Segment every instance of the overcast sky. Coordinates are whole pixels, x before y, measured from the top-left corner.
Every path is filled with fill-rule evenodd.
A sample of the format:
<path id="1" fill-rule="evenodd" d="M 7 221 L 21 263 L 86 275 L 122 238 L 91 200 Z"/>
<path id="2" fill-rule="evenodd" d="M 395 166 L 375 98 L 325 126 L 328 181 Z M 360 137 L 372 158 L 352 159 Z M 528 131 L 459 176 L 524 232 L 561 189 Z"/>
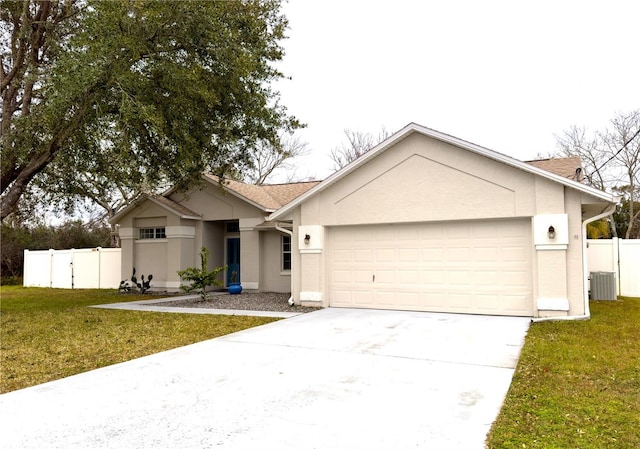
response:
<path id="1" fill-rule="evenodd" d="M 312 154 L 298 161 L 297 177 L 324 178 L 332 172 L 328 151 L 346 141 L 342 130 L 346 128 L 377 134 L 383 127 L 392 132 L 414 122 L 523 160 L 556 150 L 554 135 L 575 124 L 595 129 L 604 127 L 617 111 L 628 111 L 640 108 L 640 56 L 640 0 L 579 1 L 409 0 L 289 0 L 282 9 L 290 22 L 289 39 L 284 41 L 285 57 L 279 68 L 293 79 L 277 83 L 283 105 L 309 127 L 299 133 L 308 144 Z"/>

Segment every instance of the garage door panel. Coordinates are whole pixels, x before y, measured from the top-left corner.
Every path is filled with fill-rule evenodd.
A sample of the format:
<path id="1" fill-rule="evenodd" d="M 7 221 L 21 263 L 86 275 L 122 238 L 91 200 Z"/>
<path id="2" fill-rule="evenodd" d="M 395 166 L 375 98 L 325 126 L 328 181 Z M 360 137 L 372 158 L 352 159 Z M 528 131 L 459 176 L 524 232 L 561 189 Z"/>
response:
<path id="1" fill-rule="evenodd" d="M 441 263 L 444 256 L 444 248 L 425 248 L 421 250 L 422 260 L 424 262 L 434 262 Z"/>
<path id="2" fill-rule="evenodd" d="M 369 290 L 357 290 L 352 292 L 353 301 L 355 306 L 364 307 L 370 307 L 373 301 L 373 292 Z"/>
<path id="3" fill-rule="evenodd" d="M 353 280 L 354 284 L 360 284 L 365 285 L 369 287 L 372 281 L 373 277 L 373 272 L 370 270 L 353 270 Z"/>
<path id="4" fill-rule="evenodd" d="M 392 248 L 383 248 L 375 250 L 375 261 L 379 263 L 394 262 L 396 258 L 395 257 L 396 249 Z"/>
<path id="5" fill-rule="evenodd" d="M 424 284 L 425 288 L 437 286 L 443 287 L 445 283 L 444 279 L 445 275 L 443 270 L 423 270 L 421 273 L 422 284 Z"/>
<path id="6" fill-rule="evenodd" d="M 499 299 L 499 307 L 508 311 L 516 312 L 526 307 L 528 302 L 528 297 L 525 295 L 501 295 Z"/>
<path id="7" fill-rule="evenodd" d="M 418 236 L 417 240 L 422 241 L 434 240 L 435 241 L 441 240 L 445 238 L 445 227 L 438 223 L 434 223 L 427 226 L 423 225 L 418 226 Z"/>
<path id="8" fill-rule="evenodd" d="M 355 249 L 353 252 L 353 261 L 357 263 L 360 262 L 368 262 L 372 260 L 373 256 L 373 250 L 369 249 Z"/>
<path id="9" fill-rule="evenodd" d="M 416 248 L 407 249 L 403 248 L 399 248 L 397 251 L 397 258 L 399 263 L 415 263 L 419 261 L 419 250 Z"/>
<path id="10" fill-rule="evenodd" d="M 474 237 L 477 239 L 491 239 L 499 237 L 499 225 L 494 222 L 476 222 L 474 226 Z"/>
<path id="11" fill-rule="evenodd" d="M 398 272 L 398 282 L 403 285 L 419 286 L 422 284 L 421 279 L 421 275 L 420 271 L 416 270 L 402 270 Z"/>
<path id="12" fill-rule="evenodd" d="M 500 296 L 493 294 L 477 294 L 476 299 L 476 307 L 484 309 L 486 312 L 493 313 L 492 311 L 499 310 L 500 308 Z"/>
<path id="13" fill-rule="evenodd" d="M 373 301 L 378 307 L 387 308 L 396 305 L 396 303 L 404 303 L 407 295 L 397 294 L 393 293 L 395 292 L 381 291 L 376 291 L 373 295 Z"/>
<path id="14" fill-rule="evenodd" d="M 531 271 L 531 241 L 530 220 L 523 219 L 488 222 L 429 223 L 343 227 L 330 228 L 328 242 L 329 301 L 331 306 L 363 307 L 450 312 L 516 315 L 531 316 L 533 311 Z"/>
<path id="15" fill-rule="evenodd" d="M 463 240 L 468 240 L 470 236 L 469 233 L 469 225 L 460 223 L 452 223 L 451 225 L 446 227 L 445 238 L 450 241 Z"/>
<path id="16" fill-rule="evenodd" d="M 345 284 L 349 285 L 352 281 L 352 271 L 347 269 L 334 269 L 332 272 L 332 282 L 335 284 Z"/>
<path id="17" fill-rule="evenodd" d="M 461 286 L 466 289 L 469 283 L 470 271 L 462 270 L 450 269 L 445 272 L 444 281 L 445 284 L 453 288 L 457 286 Z"/>
<path id="18" fill-rule="evenodd" d="M 491 247 L 478 247 L 473 249 L 473 257 L 474 261 L 479 262 L 488 262 L 492 263 L 500 257 L 500 250 L 496 245 Z"/>
<path id="19" fill-rule="evenodd" d="M 505 286 L 509 286 L 520 287 L 526 290 L 529 279 L 529 273 L 525 271 L 513 271 L 509 272 L 501 272 L 501 284 Z"/>
<path id="20" fill-rule="evenodd" d="M 487 286 L 494 287 L 500 283 L 500 272 L 493 270 L 491 271 L 473 271 L 471 281 L 475 286 Z"/>
<path id="21" fill-rule="evenodd" d="M 352 252 L 353 251 L 347 250 L 336 249 L 333 254 L 333 264 L 347 263 L 351 262 L 351 258 Z"/>
<path id="22" fill-rule="evenodd" d="M 391 286 L 395 286 L 397 283 L 396 279 L 395 270 L 391 269 L 377 269 L 375 272 L 375 279 L 372 278 L 372 288 L 383 288 Z"/>
<path id="23" fill-rule="evenodd" d="M 501 260 L 505 262 L 509 262 L 526 263 L 523 262 L 526 258 L 528 254 L 527 248 L 517 247 L 502 247 L 500 254 Z"/>
<path id="24" fill-rule="evenodd" d="M 469 262 L 470 258 L 470 249 L 467 247 L 460 247 L 458 248 L 450 248 L 446 253 L 446 261 L 451 262 Z"/>
<path id="25" fill-rule="evenodd" d="M 332 292 L 331 300 L 333 305 L 337 307 L 351 307 L 354 303 L 351 290 L 342 290 L 336 287 Z"/>
<path id="26" fill-rule="evenodd" d="M 457 309 L 459 312 L 461 309 L 466 310 L 471 309 L 473 305 L 473 295 L 469 293 L 449 293 L 448 296 L 450 305 L 453 309 Z"/>

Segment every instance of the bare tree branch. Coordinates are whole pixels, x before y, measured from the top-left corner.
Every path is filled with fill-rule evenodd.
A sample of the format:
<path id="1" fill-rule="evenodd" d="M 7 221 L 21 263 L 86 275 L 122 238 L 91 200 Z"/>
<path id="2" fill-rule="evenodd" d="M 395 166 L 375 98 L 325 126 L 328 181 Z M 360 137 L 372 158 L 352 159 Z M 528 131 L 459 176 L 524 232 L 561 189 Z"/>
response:
<path id="1" fill-rule="evenodd" d="M 640 127 L 640 109 L 627 113 L 617 113 L 610 123 L 609 127 L 597 132 L 589 132 L 584 128 L 574 126 L 567 130 L 561 135 L 555 137 L 562 156 L 579 156 L 582 162 L 587 183 L 603 191 L 615 191 L 623 195 L 624 199 L 623 205 L 614 216 L 610 216 L 612 235 L 617 237 L 620 225 L 624 231 L 624 238 L 631 238 L 640 235 L 638 220 L 638 198 L 640 198 L 640 138 L 637 134 Z"/>
<path id="2" fill-rule="evenodd" d="M 252 149 L 253 161 L 253 169 L 246 175 L 245 179 L 252 184 L 261 185 L 266 183 L 273 176 L 276 171 L 282 171 L 289 172 L 294 169 L 292 162 L 294 158 L 308 154 L 308 143 L 301 140 L 299 135 L 282 132 L 278 135 L 280 139 L 278 147 L 273 145 L 267 141 L 260 141 L 253 151 Z"/>
<path id="3" fill-rule="evenodd" d="M 345 129 L 344 131 L 347 141 L 338 147 L 334 147 L 330 153 L 330 157 L 333 162 L 336 171 L 344 167 L 366 153 L 379 143 L 387 138 L 391 134 L 383 127 L 379 134 L 375 137 L 370 133 L 366 133 L 350 129 Z"/>

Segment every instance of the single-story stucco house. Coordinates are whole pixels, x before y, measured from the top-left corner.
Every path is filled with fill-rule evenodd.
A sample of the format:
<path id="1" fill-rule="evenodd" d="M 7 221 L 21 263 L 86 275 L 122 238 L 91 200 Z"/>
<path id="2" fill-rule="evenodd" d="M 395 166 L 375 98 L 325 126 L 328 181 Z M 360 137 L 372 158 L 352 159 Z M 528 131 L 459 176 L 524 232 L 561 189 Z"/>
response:
<path id="1" fill-rule="evenodd" d="M 581 183 L 580 161 L 574 158 L 524 162 L 417 124 L 410 124 L 322 182 L 256 186 L 204 175 L 205 186 L 185 192 L 169 191 L 163 195 L 147 195 L 111 219 L 120 226 L 123 278 L 129 277 L 134 266 L 140 274 L 154 274 L 153 286 L 176 290 L 181 284 L 176 271 L 199 264 L 198 254 L 202 245 L 211 250 L 210 266 L 228 265 L 224 280 L 227 285 L 233 272 L 237 272 L 244 289 L 291 293 L 294 302 L 324 307 L 351 307 L 539 317 L 588 315 L 588 269 L 586 265 L 586 223 L 613 213 L 618 198 Z"/>

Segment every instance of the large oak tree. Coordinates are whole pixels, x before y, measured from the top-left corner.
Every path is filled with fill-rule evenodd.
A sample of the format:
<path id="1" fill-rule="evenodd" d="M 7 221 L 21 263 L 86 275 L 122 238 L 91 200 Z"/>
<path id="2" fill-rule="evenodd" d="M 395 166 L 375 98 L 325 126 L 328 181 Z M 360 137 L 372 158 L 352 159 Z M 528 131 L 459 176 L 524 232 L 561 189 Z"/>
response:
<path id="1" fill-rule="evenodd" d="M 280 45 L 287 23 L 276 0 L 200 1 L 156 1 L 134 0 L 104 1 L 76 0 L 42 1 L 0 1 L 1 97 L 1 219 L 15 211 L 23 194 L 38 180 L 40 188 L 58 195 L 83 190 L 83 181 L 118 189 L 151 189 L 165 183 L 184 185 L 197 181 L 203 169 L 222 175 L 226 171 L 241 172 L 252 165 L 250 148 L 263 141 L 278 145 L 278 132 L 301 126 L 279 103 L 279 94 L 271 89 L 270 83 L 284 76 L 273 65 L 284 56 Z"/>

